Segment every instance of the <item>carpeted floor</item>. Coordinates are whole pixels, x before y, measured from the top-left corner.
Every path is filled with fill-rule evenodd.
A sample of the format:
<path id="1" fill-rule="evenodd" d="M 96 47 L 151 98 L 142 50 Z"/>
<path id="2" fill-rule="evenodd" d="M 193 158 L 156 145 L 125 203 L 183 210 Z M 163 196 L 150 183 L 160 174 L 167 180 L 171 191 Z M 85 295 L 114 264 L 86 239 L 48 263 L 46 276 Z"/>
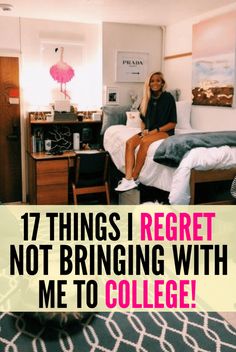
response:
<path id="1" fill-rule="evenodd" d="M 156 352 L 160 351 L 171 352 L 186 352 L 190 351 L 203 352 L 228 352 L 236 351 L 236 329 L 227 323 L 221 316 L 216 313 L 184 313 L 180 312 L 176 313 L 139 312 L 133 313 L 125 313 L 111 312 L 91 315 L 82 325 L 77 321 L 61 327 L 52 323 L 42 324 L 30 314 L 23 314 L 4 313 L 0 314 L 0 352 L 80 352 L 99 351 L 108 352 L 112 351 L 125 352 Z"/>

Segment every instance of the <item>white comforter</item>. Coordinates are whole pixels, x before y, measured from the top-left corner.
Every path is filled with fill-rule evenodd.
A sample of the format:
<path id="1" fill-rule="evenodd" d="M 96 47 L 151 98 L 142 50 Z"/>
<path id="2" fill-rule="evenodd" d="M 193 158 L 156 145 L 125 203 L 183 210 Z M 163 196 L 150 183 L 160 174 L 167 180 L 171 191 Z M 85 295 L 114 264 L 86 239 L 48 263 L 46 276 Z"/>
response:
<path id="1" fill-rule="evenodd" d="M 190 198 L 190 191 L 189 184 L 191 169 L 194 168 L 200 170 L 219 169 L 223 169 L 232 167 L 236 167 L 236 147 L 232 147 L 224 146 L 216 148 L 195 148 L 186 153 L 178 168 L 174 168 L 161 165 L 153 161 L 153 157 L 156 150 L 163 140 L 152 143 L 149 147 L 145 163 L 140 174 L 140 182 L 145 185 L 155 187 L 170 192 L 169 197 L 170 204 L 180 204 L 182 205 L 189 204 Z M 119 170 L 124 173 L 125 169 L 125 145 L 127 140 L 133 135 L 141 130 L 137 128 L 132 128 L 122 125 L 116 125 L 108 128 L 105 133 L 104 138 L 104 147 L 109 153 L 114 163 Z M 187 133 L 200 132 L 195 130 L 192 129 L 188 130 L 177 130 L 176 133 Z"/>

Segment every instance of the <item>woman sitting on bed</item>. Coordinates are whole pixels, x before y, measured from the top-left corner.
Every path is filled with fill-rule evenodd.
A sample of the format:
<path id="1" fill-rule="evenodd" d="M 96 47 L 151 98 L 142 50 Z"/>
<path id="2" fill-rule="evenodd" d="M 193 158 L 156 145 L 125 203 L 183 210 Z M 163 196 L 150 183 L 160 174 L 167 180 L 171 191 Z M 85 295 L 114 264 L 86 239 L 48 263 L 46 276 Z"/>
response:
<path id="1" fill-rule="evenodd" d="M 157 140 L 164 139 L 174 134 L 174 130 L 177 122 L 176 109 L 175 101 L 172 95 L 164 90 L 165 82 L 162 72 L 154 72 L 149 76 L 144 85 L 144 92 L 142 101 L 139 108 L 142 121 L 141 132 L 133 136 L 126 142 L 125 163 L 125 176 L 119 183 L 115 191 L 126 191 L 137 187 L 139 183 L 138 176 L 144 164 L 148 149 L 150 144 Z M 138 145 L 139 149 L 135 160 L 135 150 Z"/>

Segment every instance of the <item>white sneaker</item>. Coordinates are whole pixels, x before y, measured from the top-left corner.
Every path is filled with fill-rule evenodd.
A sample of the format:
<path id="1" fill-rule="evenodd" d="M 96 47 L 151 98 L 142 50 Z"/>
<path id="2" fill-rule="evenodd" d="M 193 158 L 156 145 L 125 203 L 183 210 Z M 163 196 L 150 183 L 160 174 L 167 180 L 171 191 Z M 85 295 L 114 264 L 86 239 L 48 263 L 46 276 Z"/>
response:
<path id="1" fill-rule="evenodd" d="M 136 180 L 135 182 L 133 179 L 129 180 L 125 178 L 122 178 L 122 179 L 119 183 L 117 187 L 116 186 L 115 191 L 121 191 L 119 192 L 126 191 L 136 188 L 140 182 L 141 181 Z"/>

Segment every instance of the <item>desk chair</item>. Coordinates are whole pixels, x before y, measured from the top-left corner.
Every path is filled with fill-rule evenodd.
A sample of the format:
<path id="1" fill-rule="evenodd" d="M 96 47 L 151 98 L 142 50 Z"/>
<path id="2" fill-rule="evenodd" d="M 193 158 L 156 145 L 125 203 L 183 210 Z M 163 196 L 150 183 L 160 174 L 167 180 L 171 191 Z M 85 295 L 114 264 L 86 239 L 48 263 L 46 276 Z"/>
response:
<path id="1" fill-rule="evenodd" d="M 75 162 L 75 173 L 74 182 L 72 182 L 72 186 L 73 194 L 74 204 L 77 205 L 77 196 L 81 195 L 97 193 L 106 193 L 106 199 L 108 206 L 110 203 L 110 199 L 109 188 L 107 180 L 108 176 L 108 171 L 109 155 L 104 151 L 100 151 L 98 152 L 87 152 L 89 153 L 82 152 L 77 154 Z"/>

